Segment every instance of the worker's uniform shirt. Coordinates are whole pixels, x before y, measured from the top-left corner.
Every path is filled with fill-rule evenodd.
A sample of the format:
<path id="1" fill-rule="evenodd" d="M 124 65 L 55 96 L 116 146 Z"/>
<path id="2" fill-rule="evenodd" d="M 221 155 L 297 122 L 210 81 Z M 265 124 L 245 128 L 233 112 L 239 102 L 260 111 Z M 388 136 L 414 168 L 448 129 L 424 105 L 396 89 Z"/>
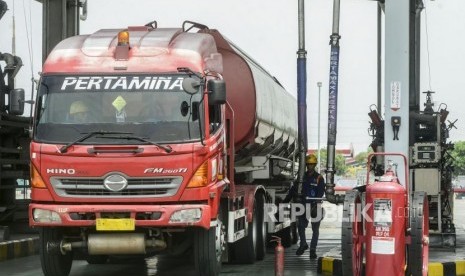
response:
<path id="1" fill-rule="evenodd" d="M 306 172 L 303 179 L 302 190 L 302 195 L 304 196 L 303 200 L 304 202 L 302 203 L 311 203 L 312 205 L 321 202 L 321 200 L 313 199 L 310 198 L 322 198 L 325 192 L 325 183 L 324 179 L 320 174 L 315 171 L 313 172 Z"/>
<path id="2" fill-rule="evenodd" d="M 311 204 L 311 214 L 305 213 L 298 218 L 303 220 L 302 224 L 307 226 L 309 217 L 316 218 L 319 212 L 324 217 L 324 211 L 321 206 L 322 200 L 318 198 L 322 198 L 325 192 L 325 182 L 323 177 L 318 173 L 316 171 L 310 172 L 307 171 L 304 176 L 301 190 L 302 198 L 301 203 L 305 205 L 306 204 Z M 297 185 L 293 185 L 290 190 L 288 194 L 284 200 L 284 202 L 288 202 L 292 197 L 296 195 Z M 307 212 L 308 208 L 306 206 L 305 209 Z"/>
<path id="3" fill-rule="evenodd" d="M 301 203 L 305 204 L 309 203 L 313 204 L 320 203 L 322 201 L 314 198 L 322 198 L 325 192 L 325 182 L 323 177 L 318 173 L 316 171 L 312 172 L 307 171 L 304 175 L 301 191 L 302 197 Z M 297 189 L 297 185 L 293 185 L 290 190 L 284 201 L 285 202 L 289 202 L 292 197 L 296 195 Z"/>

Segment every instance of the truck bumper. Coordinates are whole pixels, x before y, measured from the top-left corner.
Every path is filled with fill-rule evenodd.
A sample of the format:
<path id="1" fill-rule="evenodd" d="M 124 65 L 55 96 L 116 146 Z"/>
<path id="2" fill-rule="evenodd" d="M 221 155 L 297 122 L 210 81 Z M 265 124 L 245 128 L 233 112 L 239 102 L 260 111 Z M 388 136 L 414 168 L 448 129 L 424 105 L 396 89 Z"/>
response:
<path id="1" fill-rule="evenodd" d="M 42 204 L 33 203 L 29 205 L 29 225 L 33 227 L 38 226 L 89 227 L 95 227 L 97 218 L 108 218 L 107 214 L 123 214 L 125 218 L 134 219 L 135 227 L 176 227 L 197 226 L 205 229 L 209 229 L 211 224 L 211 207 L 208 205 L 197 204 L 181 205 L 183 204 L 175 205 L 64 205 Z M 191 210 L 197 208 L 200 212 L 200 218 L 193 221 L 178 221 L 174 222 L 172 219 L 173 214 L 185 210 Z M 53 212 L 51 221 L 35 219 L 33 214 L 36 209 L 43 213 L 48 211 Z"/>

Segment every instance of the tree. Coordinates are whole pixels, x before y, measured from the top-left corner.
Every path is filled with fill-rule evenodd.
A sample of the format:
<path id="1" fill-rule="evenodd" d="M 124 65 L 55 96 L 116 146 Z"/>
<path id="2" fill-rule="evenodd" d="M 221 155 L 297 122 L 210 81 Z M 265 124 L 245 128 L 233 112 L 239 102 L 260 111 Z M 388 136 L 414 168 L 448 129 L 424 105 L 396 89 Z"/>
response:
<path id="1" fill-rule="evenodd" d="M 340 154 L 336 154 L 335 161 L 335 166 L 336 174 L 344 176 L 347 170 L 347 166 L 345 162 L 346 161 L 344 156 Z"/>
<path id="2" fill-rule="evenodd" d="M 343 175 L 346 173 L 347 167 L 345 163 L 345 159 L 343 155 L 339 154 L 336 154 L 335 159 L 335 165 L 334 163 L 335 169 L 335 174 L 339 175 Z M 327 150 L 328 149 L 324 148 L 320 150 L 320 156 L 321 172 L 324 173 L 324 169 L 326 168 L 327 160 Z"/>
<path id="3" fill-rule="evenodd" d="M 359 165 L 365 166 L 368 160 L 368 158 L 367 160 L 368 154 L 372 153 L 373 151 L 371 147 L 369 147 L 367 152 L 361 152 L 356 155 L 355 158 L 356 163 Z"/>
<path id="4" fill-rule="evenodd" d="M 465 141 L 457 141 L 454 146 L 454 150 L 450 153 L 453 158 L 454 174 L 457 175 L 464 175 L 465 173 Z"/>

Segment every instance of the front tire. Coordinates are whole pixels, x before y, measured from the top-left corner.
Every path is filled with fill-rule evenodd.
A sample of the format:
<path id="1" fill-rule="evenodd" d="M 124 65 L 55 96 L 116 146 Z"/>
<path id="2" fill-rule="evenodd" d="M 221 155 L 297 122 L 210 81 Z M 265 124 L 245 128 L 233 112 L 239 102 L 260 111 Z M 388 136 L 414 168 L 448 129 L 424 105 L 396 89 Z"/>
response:
<path id="1" fill-rule="evenodd" d="M 40 256 L 42 268 L 43 272 L 45 276 L 65 276 L 69 275 L 71 269 L 73 258 L 72 252 L 68 252 L 64 255 L 60 252 L 49 252 L 48 248 L 49 243 L 60 243 L 63 238 L 63 230 L 59 228 L 50 228 L 46 227 L 40 229 Z"/>
<path id="2" fill-rule="evenodd" d="M 221 210 L 217 219 L 217 225 L 207 230 L 202 228 L 198 229 L 195 229 L 194 236 L 194 262 L 197 275 L 202 276 L 215 276 L 220 274 L 222 261 L 222 255 L 225 244 L 225 228 L 222 222 Z"/>

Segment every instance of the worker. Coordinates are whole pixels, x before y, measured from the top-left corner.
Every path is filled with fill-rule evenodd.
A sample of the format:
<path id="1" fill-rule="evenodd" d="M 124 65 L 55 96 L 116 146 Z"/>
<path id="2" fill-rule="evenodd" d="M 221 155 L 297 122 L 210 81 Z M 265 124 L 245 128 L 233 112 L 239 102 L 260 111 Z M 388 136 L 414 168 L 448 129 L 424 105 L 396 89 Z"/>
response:
<path id="1" fill-rule="evenodd" d="M 311 220 L 312 232 L 312 236 L 310 246 L 310 259 L 317 259 L 316 251 L 319 235 L 319 230 L 324 211 L 321 206 L 322 200 L 319 198 L 322 198 L 325 192 L 325 183 L 324 179 L 315 169 L 317 162 L 317 158 L 312 154 L 307 156 L 305 161 L 306 165 L 306 171 L 304 175 L 302 187 L 301 191 L 302 193 L 301 203 L 305 205 L 310 204 L 310 208 L 305 208 L 306 212 L 302 215 L 298 217 L 298 232 L 300 240 L 300 245 L 296 252 L 296 255 L 302 255 L 309 247 L 306 241 L 306 236 L 305 232 L 310 220 Z M 289 202 L 291 198 L 295 197 L 297 193 L 297 185 L 294 184 L 283 202 Z M 310 209 L 310 215 L 306 211 Z"/>
<path id="2" fill-rule="evenodd" d="M 70 106 L 69 114 L 70 118 L 70 121 L 74 123 L 83 123 L 88 122 L 88 111 L 89 111 L 87 106 L 83 101 L 79 100 L 73 102 Z"/>

